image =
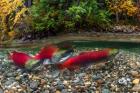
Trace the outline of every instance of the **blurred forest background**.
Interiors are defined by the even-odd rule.
[[[0,42],[6,41],[10,41],[14,39],[19,39],[23,40],[30,39],[40,39],[45,38],[49,36],[54,36],[61,33],[75,33],[92,32],[109,33],[107,32],[114,33],[139,33],[140,31],[140,0],[0,0]]]

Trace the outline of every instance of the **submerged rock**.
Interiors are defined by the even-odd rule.
[[[35,89],[37,89],[39,85],[39,82],[37,81],[34,81],[30,82],[30,88]]]
[[[131,82],[136,85],[139,84],[140,80],[140,79],[135,79]]]
[[[139,71],[132,71],[130,72],[132,76],[137,77],[139,73],[137,72]]]
[[[126,77],[123,77],[119,79],[118,82],[119,84],[123,85],[127,85],[128,84],[126,79],[124,78]]]
[[[139,92],[140,92],[140,84],[136,85],[134,85],[134,88],[133,86],[132,91]]]
[[[102,93],[110,93],[112,92],[108,89],[103,88],[102,91]]]
[[[4,93],[5,92],[1,89],[0,88],[0,93]]]

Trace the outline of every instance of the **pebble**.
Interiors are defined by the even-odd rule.
[[[24,91],[23,89],[18,89],[18,93],[19,91],[20,93]]]
[[[45,79],[41,79],[40,84],[43,85],[47,82],[46,81]]]
[[[133,86],[132,91],[139,92],[140,92],[140,84],[136,85],[134,85],[134,88]]]
[[[1,89],[0,88],[0,93],[4,93],[5,92]]]
[[[81,73],[77,76],[82,77],[86,75],[86,73]]]
[[[93,75],[92,77],[94,81],[95,80],[101,79],[101,76],[97,75]]]
[[[15,93],[15,90],[11,89],[10,90],[9,89],[7,93]]]
[[[100,91],[95,91],[95,93],[100,93]]]
[[[49,90],[46,90],[42,93],[50,93]]]
[[[80,82],[80,79],[78,77],[72,82],[76,83]]]
[[[8,81],[6,81],[5,85],[6,86],[4,87],[9,89],[15,86],[18,86],[18,82],[10,80]]]
[[[104,83],[104,81],[100,79],[96,81],[99,85]]]
[[[55,93],[61,93],[58,89]]]
[[[59,90],[61,90],[65,88],[65,87],[62,83],[60,86],[59,84],[56,88]]]
[[[111,90],[116,90],[117,86],[118,85],[111,84],[110,87],[111,85]]]
[[[18,75],[15,79],[16,81],[17,79],[17,81],[21,79],[20,75],[19,77]]]
[[[123,85],[127,85],[128,84],[126,78],[123,77],[119,79],[118,82],[119,84]]]
[[[12,89],[16,91],[17,89],[18,88],[14,86],[10,89]]]
[[[30,88],[34,89],[38,88],[39,82],[36,81],[32,81],[30,84]]]
[[[108,89],[104,89],[106,88],[102,89],[102,92],[100,93],[110,93],[112,92]]]
[[[135,77],[138,76],[139,72],[138,74],[138,71],[131,71],[131,73],[130,71],[131,75]]]
[[[140,66],[140,62],[136,62],[136,64],[139,68]]]
[[[7,73],[7,77],[12,77],[13,75],[13,73]]]
[[[68,90],[66,89],[64,89],[60,92],[63,93],[68,93]]]
[[[131,68],[136,69],[138,68],[136,64],[133,62],[131,62],[130,65]]]
[[[92,82],[88,81],[84,83],[86,87],[87,86],[90,86],[92,84],[90,83]]]
[[[131,82],[136,85],[137,84],[139,84],[140,80],[139,79],[135,79]]]
[[[32,76],[32,79],[35,80],[40,80],[41,78],[37,76]]]
[[[68,81],[64,80],[63,83],[64,85],[68,85]]]

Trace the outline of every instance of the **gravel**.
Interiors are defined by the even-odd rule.
[[[1,58],[0,73],[1,74],[0,79],[0,93],[110,93],[115,92],[119,93],[134,92],[140,92],[140,84],[139,80],[140,76],[140,55],[130,52],[122,50],[120,50],[120,51],[116,56],[112,58],[107,60],[109,63],[105,64],[101,64],[91,65],[87,67],[82,67],[79,69],[73,71],[65,70],[63,73],[57,70],[52,71],[52,68],[46,67],[41,67],[37,70],[30,72],[23,72],[22,69],[18,68],[12,64],[6,59],[8,58]]]

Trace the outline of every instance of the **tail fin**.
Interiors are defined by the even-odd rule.
[[[59,50],[58,49],[56,46],[52,45],[47,45],[45,48],[44,46],[36,56],[35,54],[35,59],[41,60],[42,59],[51,59],[55,52]]]

